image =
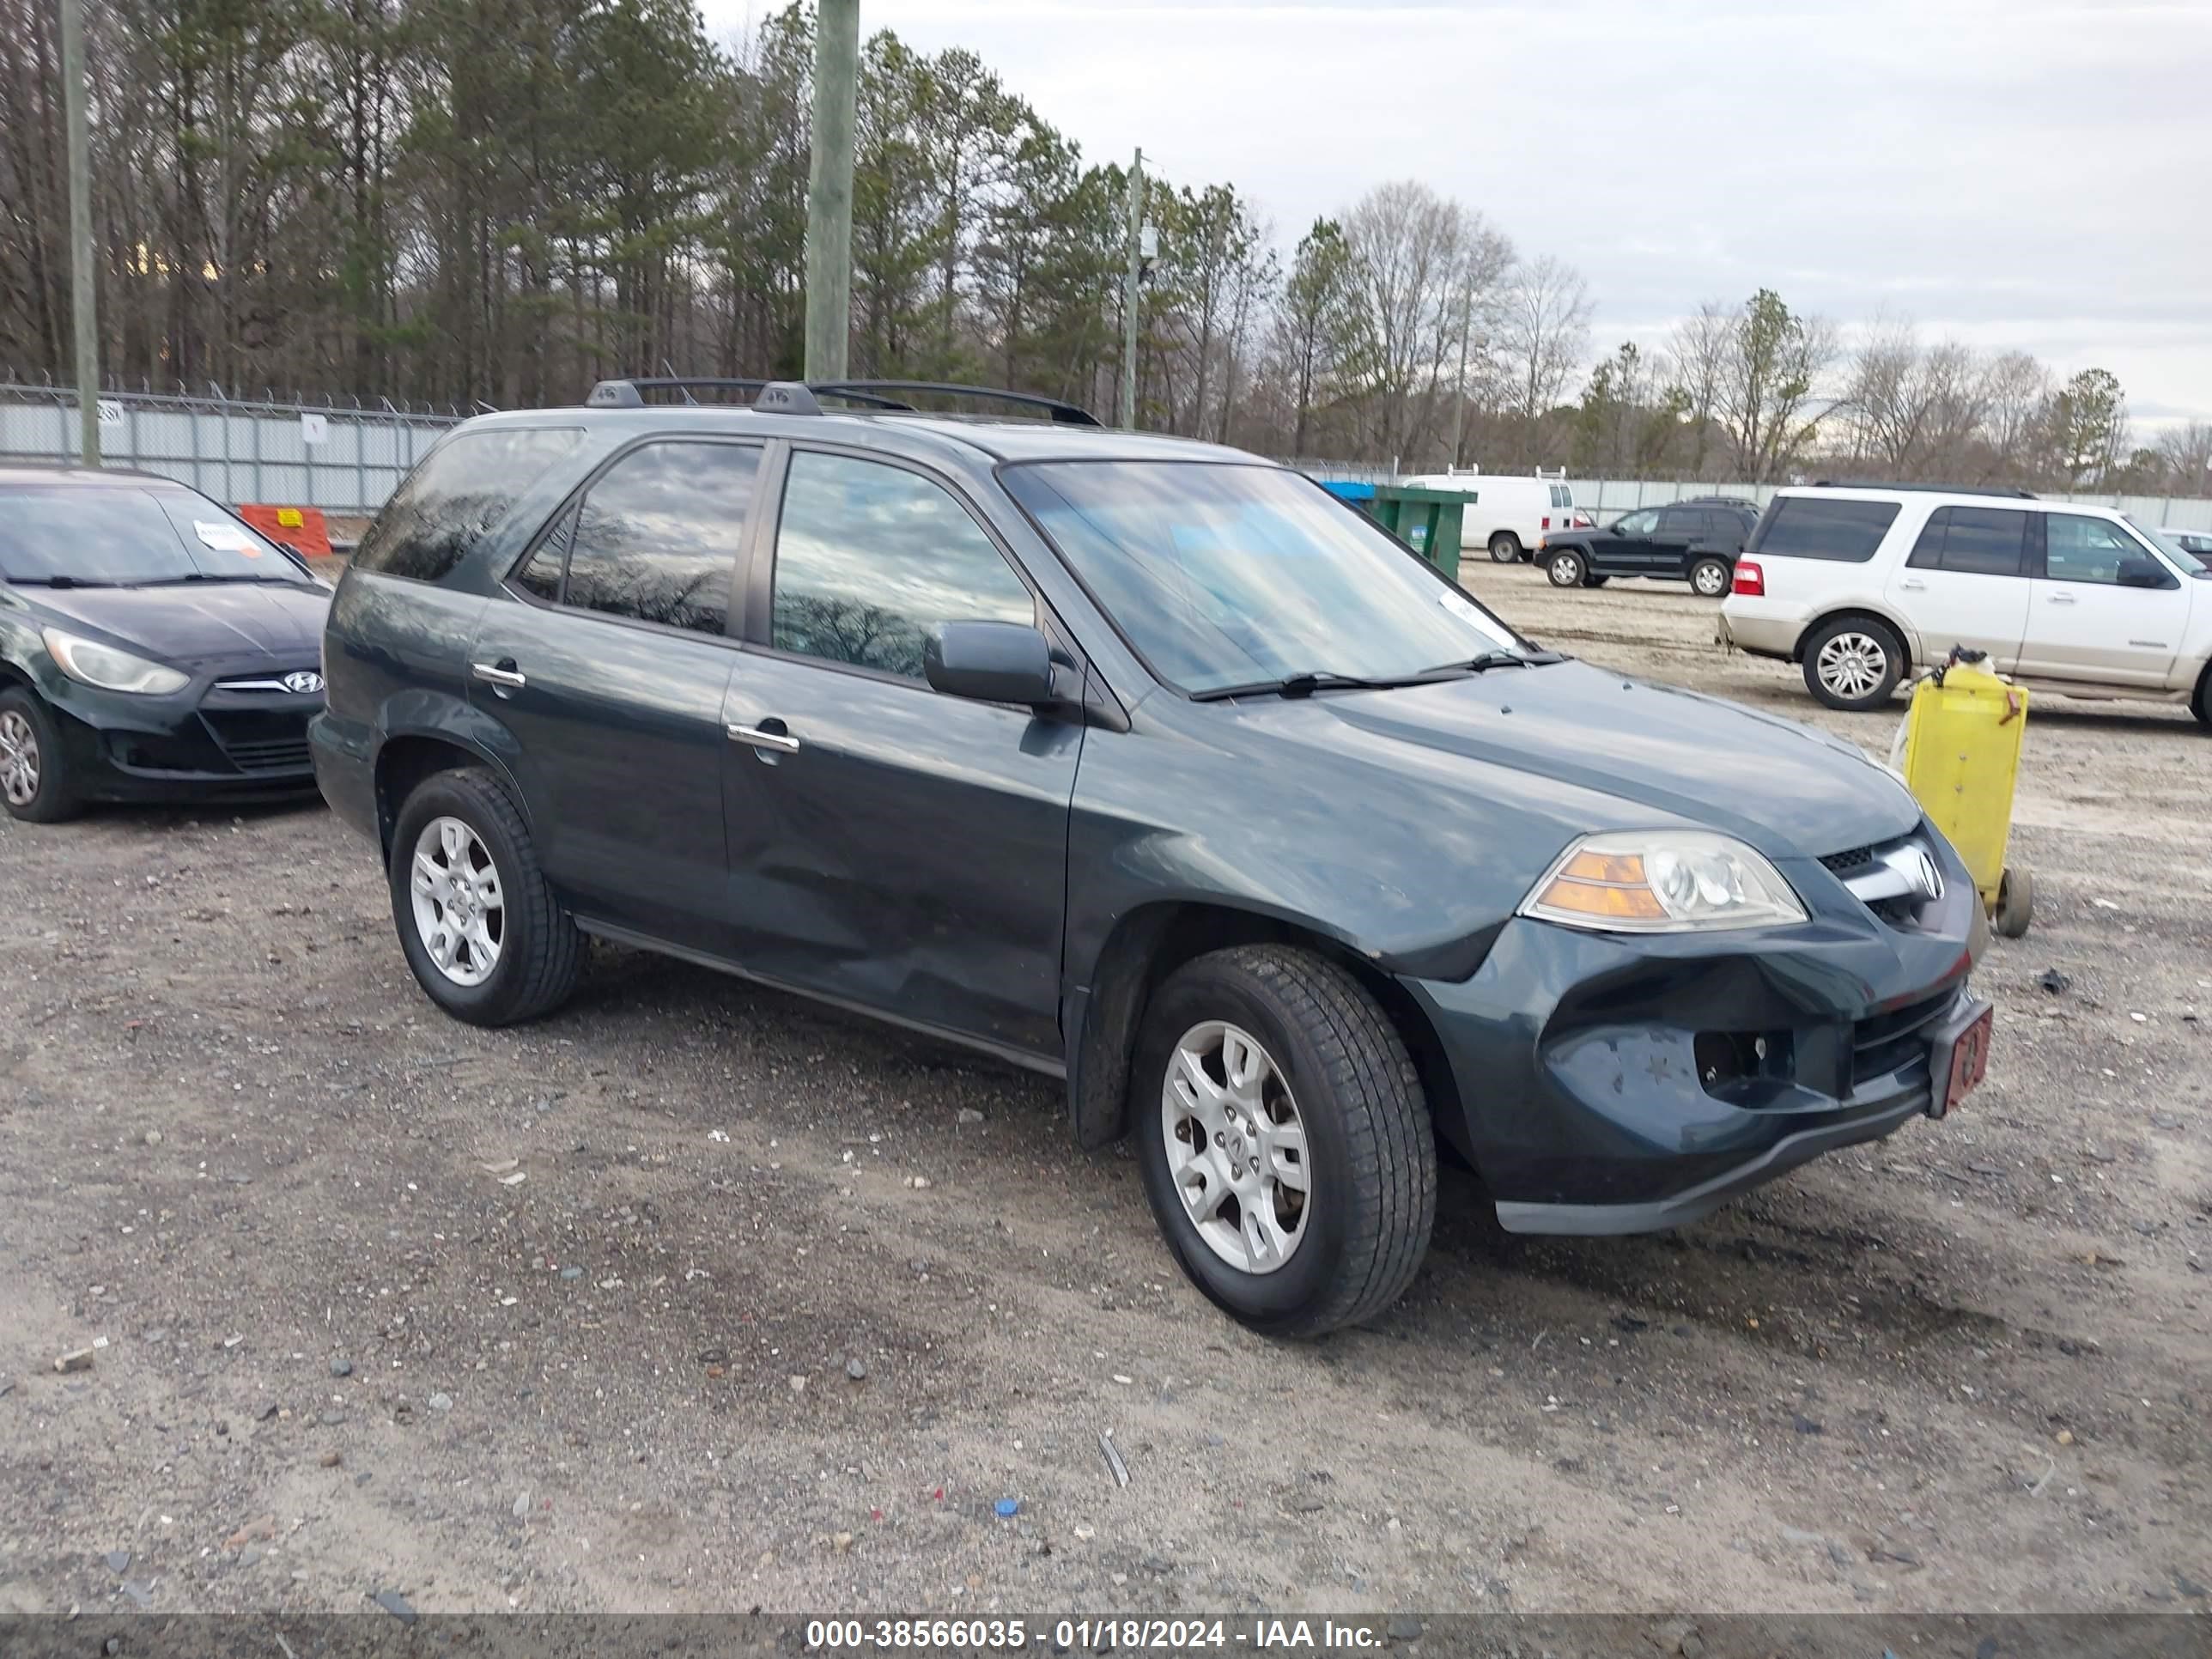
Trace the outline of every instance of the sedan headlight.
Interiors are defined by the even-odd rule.
[[[175,668],[145,659],[134,654],[49,628],[42,630],[43,640],[53,658],[67,676],[87,684],[108,690],[145,695],[165,695],[180,690],[191,683],[190,676]]]
[[[1521,914],[1565,926],[1603,932],[1673,933],[1766,926],[1805,921],[1807,911],[1788,883],[1765,857],[1736,839],[1706,830],[1652,830],[1590,835],[1572,844],[1523,901]]]

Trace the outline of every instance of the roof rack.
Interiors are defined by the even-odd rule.
[[[1813,488],[1858,489],[1956,494],[2027,500],[2038,499],[2033,492],[2022,488],[1998,485],[1972,485],[1936,483],[1901,483],[1885,481],[1862,481],[1821,479],[1814,482]]]
[[[1012,390],[927,381],[886,380],[797,381],[718,377],[646,377],[601,380],[585,400],[589,408],[633,408],[647,406],[648,393],[676,393],[685,404],[698,404],[695,391],[752,393],[751,407],[768,412],[815,416],[823,412],[818,398],[827,397],[881,412],[921,413],[909,399],[912,395],[963,398],[1006,404],[1043,412],[1054,423],[1095,428],[1103,424],[1085,409],[1063,400]]]

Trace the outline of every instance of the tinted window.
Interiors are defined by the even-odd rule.
[[[307,582],[309,579],[283,552],[207,498],[179,488],[118,486],[14,489],[0,492],[0,578],[30,585],[63,579],[90,584],[124,585],[211,580]]]
[[[779,649],[922,678],[924,644],[939,623],[970,620],[1035,622],[1035,604],[1026,586],[967,511],[943,487],[902,468],[842,456],[799,450],[791,457],[778,534],[774,580],[773,644]]]
[[[1913,568],[1942,569],[1952,573],[2002,576],[2021,576],[2027,516],[2021,511],[1946,506],[1932,512],[1907,562]]]
[[[1763,555],[1858,562],[1870,559],[1899,512],[1896,503],[1811,496],[1786,495],[1775,498],[1756,538],[1756,550]]]
[[[1654,534],[1661,516],[1657,509],[1647,509],[1643,511],[1631,514],[1618,521],[1617,528],[1624,535],[1642,537]]]
[[[762,453],[758,447],[697,441],[652,442],[625,455],[589,487],[578,516],[567,562],[564,603],[574,606],[706,634],[725,633],[737,555],[744,533]]]
[[[573,540],[578,510],[573,507],[563,513],[512,578],[518,586],[549,602],[559,601],[568,550]]]
[[[352,563],[358,568],[428,581],[442,580],[506,517],[518,498],[550,468],[579,447],[583,434],[570,428],[467,430],[444,440],[410,473],[366,532]]]
[[[1703,532],[1702,514],[1689,509],[1670,509],[1659,514],[1657,534],[1671,539],[1690,540],[1698,538]]]
[[[1510,630],[1389,538],[1374,522],[1292,471],[1259,465],[1101,461],[1025,465],[1005,469],[1006,484],[1154,672],[1170,684],[1194,694],[1324,671],[1376,679],[1413,675],[1518,644]]]
[[[2174,586],[2173,580],[2142,544],[2113,523],[2103,520],[2073,514],[2054,514],[2045,515],[2045,574],[2051,580],[2109,585],[2125,585],[2154,587]]]

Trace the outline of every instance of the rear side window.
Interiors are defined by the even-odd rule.
[[[1899,512],[1897,503],[1808,496],[1777,496],[1755,536],[1753,550],[1768,556],[1863,563],[1871,558]]]
[[[763,451],[754,445],[675,441],[649,443],[624,455],[590,486],[577,517],[568,551],[564,599],[568,605],[709,635],[725,634],[736,561],[750,512]],[[564,539],[558,526],[545,546]],[[523,585],[532,586],[532,570],[525,568]]]
[[[1907,562],[1913,568],[1938,568],[1950,573],[2009,577],[2021,577],[2027,525],[2027,514],[2020,511],[1946,506],[1932,512]]]
[[[575,428],[516,428],[461,432],[437,446],[406,478],[368,530],[352,562],[356,568],[434,583],[446,578],[508,514],[518,499],[548,470],[578,449],[584,434]]]

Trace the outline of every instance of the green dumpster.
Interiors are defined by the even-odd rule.
[[[1377,484],[1369,510],[1376,521],[1409,545],[1450,580],[1457,581],[1461,554],[1464,510],[1469,497],[1462,492]]]

